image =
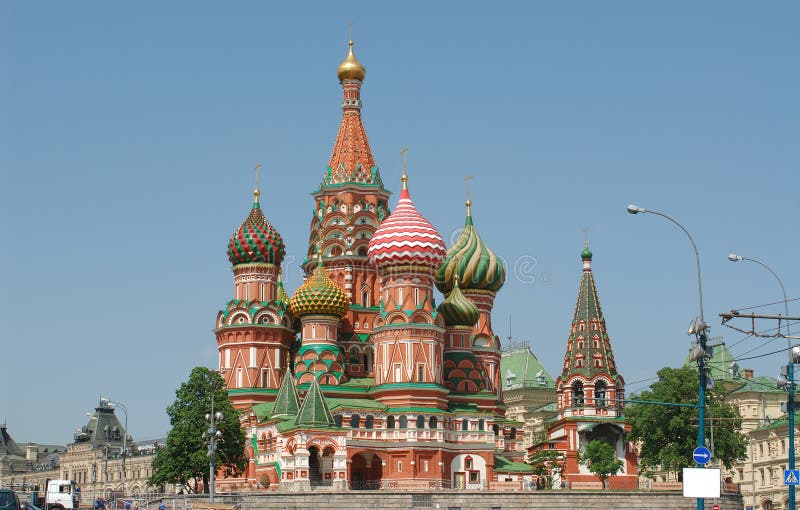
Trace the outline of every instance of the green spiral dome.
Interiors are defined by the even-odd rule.
[[[455,284],[446,299],[439,305],[438,310],[442,315],[447,326],[473,326],[478,320],[479,316],[479,312],[475,305],[467,298],[463,294],[459,289],[458,279],[454,279]]]
[[[448,295],[453,288],[454,275],[459,275],[459,286],[464,290],[483,290],[497,292],[504,284],[506,273],[503,263],[486,245],[479,236],[474,226],[468,204],[467,216],[464,229],[454,245],[450,247],[443,263],[439,268],[436,275],[436,286],[443,294]]]

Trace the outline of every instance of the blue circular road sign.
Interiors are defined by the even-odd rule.
[[[702,446],[698,446],[700,447],[695,448],[693,452],[693,459],[697,464],[704,465],[708,463],[711,459],[711,454],[708,448]]]

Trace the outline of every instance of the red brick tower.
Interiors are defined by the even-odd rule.
[[[445,321],[435,312],[433,294],[435,270],[445,258],[445,246],[440,233],[415,209],[407,187],[408,178],[404,167],[402,179],[403,186],[397,208],[381,225],[369,243],[369,259],[378,269],[382,293],[380,299],[380,315],[376,320],[372,336],[375,347],[375,383],[379,388],[375,398],[390,407],[423,406],[447,409],[446,391],[441,387]]]
[[[619,475],[610,477],[611,488],[634,489],[638,487],[637,464],[634,445],[626,439],[630,428],[623,419],[625,382],[617,370],[591,267],[592,254],[587,245],[581,254],[583,270],[574,316],[572,321],[561,375],[556,380],[558,420],[549,426],[546,441],[565,454],[566,468],[562,475],[571,482],[598,481],[597,477],[591,474],[587,466],[579,462],[579,456],[589,442],[596,439],[607,442],[614,447],[617,457],[625,462]]]
[[[314,215],[311,222],[308,255],[303,267],[307,275],[311,275],[316,266],[316,254],[319,246],[322,254],[322,262],[330,278],[345,290],[351,307],[342,319],[339,341],[347,359],[346,372],[357,377],[371,376],[374,354],[368,338],[378,312],[379,290],[377,271],[367,263],[368,243],[381,221],[389,214],[388,205],[389,192],[385,190],[362,123],[360,90],[365,76],[365,68],[354,56],[351,40],[347,57],[339,66],[337,75],[343,89],[342,119],[325,175],[319,187],[313,194],[315,200]]]
[[[294,337],[292,318],[288,310],[289,302],[280,280],[280,265],[286,251],[281,237],[264,216],[259,201],[260,192],[257,187],[254,191],[254,202],[249,215],[232,236],[228,246],[228,255],[234,275],[234,296],[218,314],[215,329],[219,354],[219,371],[225,381],[233,405],[239,410],[274,398],[275,391],[279,386],[289,350]]]
[[[465,226],[456,242],[449,249],[444,263],[439,267],[436,276],[436,285],[445,296],[449,296],[455,287],[454,280],[458,277],[458,286],[465,297],[475,305],[479,313],[477,322],[473,325],[470,348],[476,363],[475,369],[483,374],[484,383],[480,387],[490,395],[484,395],[479,404],[482,408],[502,413],[500,361],[501,357],[499,337],[494,334],[491,323],[491,314],[496,294],[504,284],[506,272],[503,263],[487,246],[479,236],[474,226],[471,211],[471,199],[466,201],[466,215]],[[446,368],[458,362],[466,367],[468,360],[462,357],[446,361]],[[470,396],[469,401],[476,401],[475,396]],[[453,399],[458,399],[458,395],[453,395]]]

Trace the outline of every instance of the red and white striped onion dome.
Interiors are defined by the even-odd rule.
[[[442,237],[433,225],[417,211],[410,197],[405,181],[408,177],[404,177],[403,187],[397,207],[380,225],[369,242],[368,255],[370,262],[379,268],[391,266],[412,265],[426,266],[436,268],[441,265],[446,255],[446,248]]]

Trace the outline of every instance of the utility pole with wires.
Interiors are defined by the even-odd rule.
[[[800,362],[800,347],[791,345],[791,341],[800,339],[800,337],[791,335],[789,329],[790,321],[799,321],[800,317],[788,317],[788,309],[787,300],[784,293],[784,303],[787,307],[785,315],[774,315],[749,313],[744,314],[737,310],[719,314],[722,319],[722,324],[735,330],[752,336],[764,338],[787,338],[789,362],[781,370],[777,386],[787,392],[788,433],[789,437],[788,454],[788,470],[793,472],[796,468],[795,461],[795,433],[794,429],[795,399],[796,385],[794,379],[794,364]],[[777,333],[756,332],[756,320],[778,320],[778,328],[770,330]],[[795,484],[788,484],[788,510],[795,510]],[[728,323],[733,319],[750,319],[750,331]],[[785,324],[786,333],[782,333],[782,323]]]

